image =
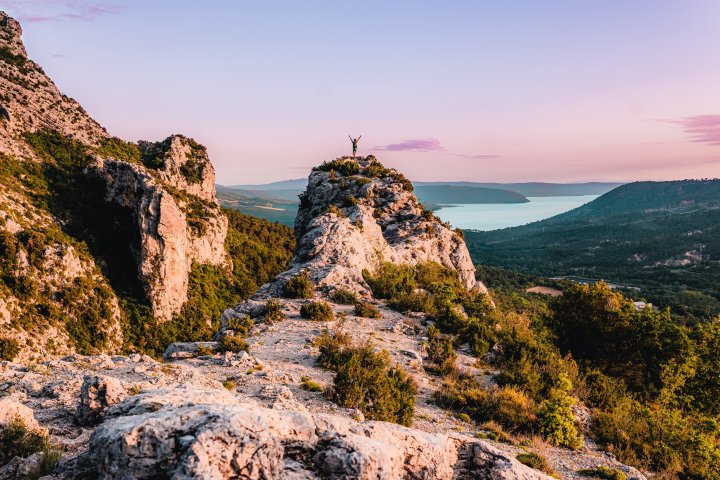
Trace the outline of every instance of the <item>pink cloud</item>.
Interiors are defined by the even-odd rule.
[[[681,125],[686,133],[689,137],[690,141],[712,145],[720,146],[720,115],[695,115],[697,116],[686,117],[680,120],[673,121],[673,123],[677,123]]]
[[[446,150],[441,145],[439,139],[414,139],[412,140],[407,140],[397,143],[374,147],[373,150],[380,151],[419,151],[423,152],[434,151],[442,151]]]
[[[21,22],[30,23],[38,23],[62,20],[71,20],[90,21],[102,16],[120,13],[128,7],[115,3],[79,0],[3,0],[0,4],[9,8],[12,12]]]
[[[397,143],[373,147],[372,150],[377,151],[406,152],[406,151],[417,152],[439,152],[458,157],[472,159],[487,159],[498,158],[498,155],[467,155],[454,153],[447,150],[438,139],[434,139],[417,139],[405,140]]]

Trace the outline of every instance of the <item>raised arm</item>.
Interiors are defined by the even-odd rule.
[[[359,141],[362,137],[362,135],[360,135],[357,140],[359,143]]]
[[[352,135],[348,135],[351,141],[353,141],[352,137],[350,136]]]

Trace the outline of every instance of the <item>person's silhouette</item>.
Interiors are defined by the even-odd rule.
[[[358,144],[362,136],[361,134],[358,138],[354,139],[349,134],[349,137],[352,143],[353,154],[353,158],[356,157],[356,153]]]

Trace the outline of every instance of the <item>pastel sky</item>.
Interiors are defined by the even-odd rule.
[[[158,140],[174,132],[191,136],[208,147],[220,184],[255,183],[306,176],[310,166],[350,152],[349,134],[362,135],[359,154],[371,153],[417,180],[534,181],[638,180],[720,177],[720,0],[525,0],[481,1],[203,0],[119,0],[108,2],[77,0],[0,0],[0,8],[22,21],[27,50],[66,94],[75,98],[113,134],[128,140]]]

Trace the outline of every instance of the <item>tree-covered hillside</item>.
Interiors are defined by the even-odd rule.
[[[627,286],[643,288],[636,296],[644,296],[655,303],[672,307],[675,313],[705,318],[720,313],[720,180],[691,180],[668,182],[641,182],[624,185],[577,209],[549,219],[524,226],[488,232],[466,232],[468,247],[475,262],[546,276],[574,276],[591,279],[600,278]]]

